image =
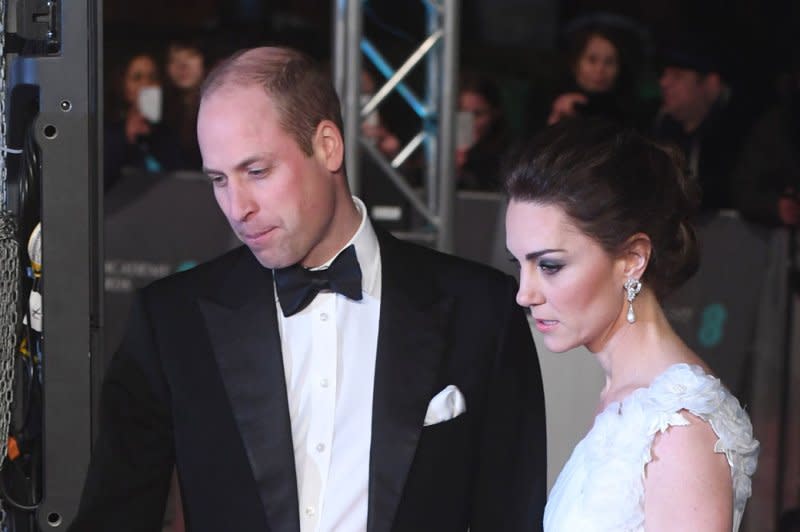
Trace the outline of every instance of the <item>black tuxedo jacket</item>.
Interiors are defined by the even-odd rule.
[[[151,285],[138,295],[125,340],[108,368],[101,401],[101,425],[73,532],[159,532],[171,473],[176,464],[187,526],[191,532],[299,532],[299,517],[293,447],[271,271],[262,267],[244,246],[213,261]],[[541,376],[532,337],[522,310],[514,304],[515,282],[497,271],[379,234],[382,269],[382,293],[374,390],[371,449],[369,458],[368,532],[540,531],[546,487],[545,419]],[[467,412],[449,421],[422,427],[429,400],[450,383],[456,385],[465,396]]]

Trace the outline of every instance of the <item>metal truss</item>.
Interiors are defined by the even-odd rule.
[[[399,235],[410,239],[426,241],[447,252],[453,252],[455,187],[454,170],[455,130],[455,112],[457,100],[459,0],[421,0],[426,8],[427,36],[399,67],[395,68],[385,59],[373,42],[362,35],[362,7],[367,0],[334,0],[334,84],[342,102],[346,161],[357,161],[362,150],[372,159],[427,224],[423,230]],[[392,91],[396,91],[422,121],[421,129],[390,162],[372,144],[360,135],[360,125],[363,119],[376,110]],[[372,63],[385,80],[370,100],[363,105],[360,99],[360,79],[362,56]],[[424,186],[421,191],[413,189],[398,169],[418,149],[423,149],[425,164]],[[425,92],[420,98],[404,81],[410,72],[424,60],[426,71]],[[354,195],[359,193],[361,182],[358,164],[348,166],[348,179]]]

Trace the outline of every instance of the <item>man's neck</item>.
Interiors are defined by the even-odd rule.
[[[336,200],[342,202],[341,208],[337,208],[336,212],[331,222],[328,235],[324,238],[325,242],[318,246],[302,260],[303,267],[313,269],[321,266],[333,259],[338,252],[351,240],[358,230],[362,221],[362,216],[351,197],[348,193],[346,197],[341,196]]]
[[[683,129],[686,134],[691,134],[695,132],[699,128],[703,121],[706,115],[701,116],[703,117],[698,118],[694,118],[689,120],[685,120],[682,125],[683,125]]]
[[[724,88],[715,94],[711,100],[704,103],[691,118],[683,121],[682,123],[685,133],[690,134],[694,132],[704,124],[715,111],[716,108],[725,106],[730,93]]]

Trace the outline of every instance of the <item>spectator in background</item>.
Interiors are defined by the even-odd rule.
[[[205,77],[207,66],[206,54],[200,42],[196,40],[174,40],[167,46],[166,65],[167,81],[165,89],[165,122],[176,135],[180,146],[185,168],[199,170],[203,165],[197,141],[196,130],[197,114],[199,106],[200,87]]]
[[[771,226],[782,225],[797,227],[800,223],[800,50],[794,61],[788,90],[779,103],[766,111],[756,124],[744,145],[739,162],[733,174],[733,199],[735,207],[748,219]]]
[[[110,189],[120,179],[123,167],[155,172],[171,170],[181,167],[180,150],[168,128],[161,121],[161,77],[155,57],[146,53],[136,53],[113,70],[107,109],[104,142],[104,181],[106,189]]]
[[[751,116],[740,103],[726,80],[721,53],[715,49],[712,43],[693,36],[684,36],[680,45],[663,47],[661,53],[662,71],[659,81],[662,97],[662,103],[655,121],[653,134],[659,140],[676,144],[683,152],[688,164],[690,174],[697,179],[702,193],[701,210],[732,209],[733,205],[731,197],[731,175],[739,150],[752,122]]]
[[[500,92],[496,84],[487,77],[473,73],[468,73],[462,77],[459,95],[459,110],[471,114],[472,143],[467,147],[462,145],[457,147],[455,158],[458,189],[499,190],[501,184],[500,167],[503,156],[510,142],[510,133],[505,119]]]
[[[613,30],[599,26],[592,26],[579,31],[570,39],[568,58],[572,79],[568,87],[554,99],[547,122],[549,126],[564,118],[578,116],[598,116],[620,122],[629,122],[632,113],[626,109],[626,100],[630,103],[630,95],[623,90],[629,76],[619,41]]]

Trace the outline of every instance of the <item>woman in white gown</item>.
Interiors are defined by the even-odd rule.
[[[545,511],[544,532],[603,531],[737,531],[751,487],[750,479],[756,468],[758,449],[747,414],[701,359],[684,344],[670,326],[658,301],[696,271],[698,255],[695,236],[688,219],[697,200],[678,157],[636,133],[599,121],[562,122],[544,131],[514,159],[505,184],[510,200],[506,219],[508,248],[520,264],[519,304],[528,307],[548,349],[559,353],[584,344],[607,373],[593,426],[574,450],[551,491]]]

